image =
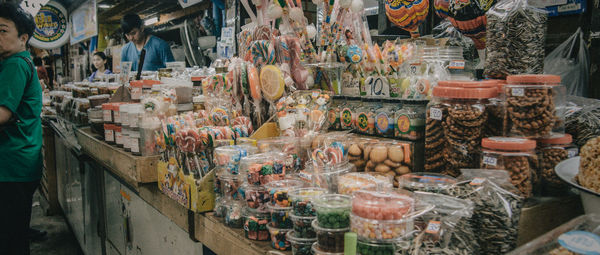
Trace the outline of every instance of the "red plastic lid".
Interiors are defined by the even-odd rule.
[[[439,86],[446,87],[453,87],[472,88],[493,88],[497,87],[497,80],[493,80],[471,81],[449,80],[445,80],[447,81],[440,81],[436,84]]]
[[[482,147],[489,149],[507,150],[516,151],[522,151],[531,150],[536,148],[536,142],[533,140],[522,138],[500,137],[492,137],[488,138],[482,138]]]
[[[191,77],[191,81],[194,82],[200,82],[207,77],[203,76],[194,76],[196,77]]]
[[[114,131],[119,132],[123,131],[122,130],[122,127],[117,125],[113,125],[113,127]]]
[[[112,110],[112,103],[105,103],[101,105],[102,109],[105,110]]]
[[[141,80],[144,85],[151,85],[160,84],[161,82],[157,80]]]
[[[496,97],[498,93],[496,88],[474,88],[452,87],[436,86],[433,90],[433,96],[446,98],[467,99],[481,99],[492,98]]]
[[[107,130],[113,130],[115,129],[115,125],[111,124],[104,124],[104,129]]]
[[[143,81],[139,80],[132,80],[134,81],[130,81],[130,86],[133,87],[139,87],[139,88],[143,87],[143,83],[144,85]]]
[[[561,77],[557,75],[510,75],[512,76],[507,76],[507,80],[506,80],[508,84],[530,84],[551,85],[556,85],[560,84],[561,80]]]
[[[556,135],[552,137],[538,140],[540,143],[545,144],[568,144],[572,143],[573,140],[571,135],[569,134],[565,134],[563,135]]]

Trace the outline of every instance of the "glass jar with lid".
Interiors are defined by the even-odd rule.
[[[505,170],[510,173],[512,184],[520,191],[522,196],[527,198],[532,196],[535,176],[535,168],[538,160],[535,152],[536,146],[536,141],[522,138],[500,137],[483,138],[481,142],[482,147],[481,168],[488,169],[494,169]]]
[[[440,48],[438,51],[439,60],[443,61],[443,65],[450,75],[450,78],[454,80],[457,79],[468,79],[472,77],[469,75],[467,70],[465,70],[466,62],[463,56],[463,51],[462,47],[454,47],[450,46],[448,47]]]
[[[507,83],[505,87],[507,107],[508,123],[508,135],[532,138],[545,138],[550,137],[554,134],[564,134],[564,116],[566,96],[566,89],[561,83],[561,77],[556,75],[513,75],[507,77]]]

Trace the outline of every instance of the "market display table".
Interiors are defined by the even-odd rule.
[[[214,217],[212,213],[201,214],[192,212],[161,192],[156,185],[158,156],[145,157],[135,156],[119,148],[106,143],[98,136],[93,134],[88,127],[77,129],[75,133],[83,152],[88,155],[114,177],[125,186],[118,191],[121,201],[132,201],[134,196],[138,197],[176,225],[187,234],[191,240],[199,242],[218,254],[263,254],[272,249],[269,242],[265,241],[259,242],[246,239],[242,229],[232,229],[224,225],[219,218]],[[139,229],[142,227],[128,226],[132,229]],[[107,197],[105,203],[110,203],[111,198]],[[128,210],[135,210],[134,206]],[[131,223],[135,220],[126,220]],[[283,252],[290,255],[292,252]],[[111,217],[109,212],[106,217]],[[147,225],[153,222],[146,222]]]

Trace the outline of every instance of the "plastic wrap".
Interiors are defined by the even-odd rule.
[[[573,140],[575,144],[581,147],[590,139],[595,137],[600,136],[600,129],[598,128],[600,125],[600,101],[593,99],[579,97],[569,96],[567,100],[566,114],[565,131],[573,136]]]
[[[486,61],[484,74],[493,78],[504,78],[509,75],[522,74],[539,74],[543,72],[544,65],[546,28],[547,16],[544,10],[539,9],[528,4],[526,0],[507,0],[499,3],[492,7],[486,14],[487,20],[487,24]]]
[[[584,96],[588,95],[589,77],[589,70],[590,58],[586,43],[583,36],[583,32],[580,27],[576,32],[551,52],[544,60],[544,73],[547,74],[561,75],[561,80],[566,86],[568,95]]]

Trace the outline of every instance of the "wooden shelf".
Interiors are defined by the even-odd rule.
[[[90,156],[106,167],[111,169],[113,173],[120,177],[126,182],[135,188],[144,183],[152,183],[157,181],[157,174],[156,167],[160,156],[135,156],[128,152],[99,140],[91,131],[89,127],[77,129],[76,133],[77,139],[83,151]]]

